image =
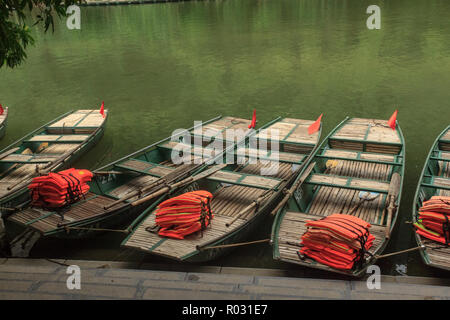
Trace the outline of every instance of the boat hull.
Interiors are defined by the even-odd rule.
[[[53,171],[58,171],[66,169],[78,160],[86,153],[95,146],[102,137],[104,133],[106,121],[105,121],[103,126],[99,128],[99,129],[89,140],[84,143],[84,145],[65,161],[56,167]],[[7,196],[0,199],[0,208],[13,208],[22,205],[30,200],[30,194],[27,184],[12,194]],[[1,213],[1,217],[8,217],[10,212],[10,211],[3,210]]]

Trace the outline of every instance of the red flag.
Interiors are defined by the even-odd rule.
[[[308,134],[310,135],[316,132],[320,129],[321,119],[323,115],[323,112],[316,121],[309,126],[308,130]]]
[[[104,101],[102,101],[102,104],[100,109],[100,113],[103,117],[104,118],[105,118],[104,107]]]
[[[0,115],[3,115],[4,111],[4,110],[1,104],[0,105]]]
[[[396,121],[398,110],[395,110],[395,111],[392,115],[388,121],[388,124],[394,131],[396,127]]]
[[[252,121],[250,125],[248,127],[249,129],[252,128],[254,129],[256,124],[256,109],[254,109],[253,112]]]

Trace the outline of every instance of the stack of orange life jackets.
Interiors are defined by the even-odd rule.
[[[450,242],[449,220],[450,210],[450,197],[438,196],[434,196],[429,200],[424,202],[422,206],[419,210],[419,218],[414,224],[417,233],[422,236],[440,243],[448,245]]]
[[[348,270],[352,269],[357,264],[363,264],[366,253],[373,244],[374,236],[369,233],[370,224],[354,216],[342,214],[333,214],[320,220],[314,221],[307,221],[306,225],[308,228],[307,232],[302,236],[302,248],[299,253],[309,257],[321,263],[334,268]]]
[[[195,232],[204,230],[210,223],[210,221],[213,217],[210,206],[212,196],[211,192],[199,190],[182,194],[182,195],[166,200],[159,205],[156,211],[156,217],[155,219],[156,225],[160,227],[158,235],[178,239],[184,239],[184,237]]]
[[[92,180],[93,174],[89,170],[71,168],[66,170],[55,173],[50,173],[47,175],[34,178],[28,188],[31,190],[31,206],[46,208],[57,208],[66,206],[77,201],[89,191],[89,185],[86,183]]]

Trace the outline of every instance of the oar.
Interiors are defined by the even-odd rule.
[[[1,154],[0,155],[0,159],[2,159],[15,152],[19,150],[20,148],[18,147],[14,147],[16,148],[13,148]]]
[[[300,178],[294,183],[288,191],[287,191],[285,196],[277,206],[272,210],[271,214],[274,215],[284,206],[295,191],[295,190],[299,188],[310,174],[314,168],[316,163],[315,162],[310,164],[307,168],[302,174]]]
[[[191,172],[197,168],[201,164],[192,168],[186,167],[180,167],[152,182],[146,186],[145,185],[139,190],[135,191],[131,191],[121,198],[111,203],[106,206],[104,206],[104,210],[107,210],[125,201],[137,196],[141,195],[146,192],[150,191],[154,188],[162,184],[167,184],[179,179],[186,175],[187,173]]]
[[[174,190],[178,188],[207,177],[220,170],[227,166],[226,164],[219,164],[194,176],[191,176],[183,180],[163,188],[142,198],[135,201],[130,204],[133,206],[137,206],[154,198],[164,194],[170,191],[170,190]]]
[[[143,192],[147,192],[149,191],[158,185],[171,183],[176,180],[180,180],[188,174],[195,173],[197,169],[199,169],[210,161],[213,162],[219,157],[233,149],[242,142],[246,140],[249,133],[251,133],[251,130],[247,130],[245,134],[243,139],[229,147],[227,147],[224,151],[213,157],[208,157],[192,168],[184,168],[180,167],[163,177],[158,180],[153,182],[148,186],[140,190],[129,193],[123,197],[104,207],[105,210],[117,205],[136,196],[140,196]],[[156,191],[150,199],[159,195],[164,194],[168,190],[178,187],[178,185],[173,185],[172,187],[168,186],[160,190],[162,192]],[[181,169],[182,173],[179,172]],[[168,178],[171,177],[171,179]]]
[[[360,201],[358,203],[348,214],[350,215],[354,213],[361,205],[363,202],[368,201],[372,201],[380,196],[380,193],[364,191],[360,191],[358,196],[359,196]]]
[[[390,230],[391,222],[393,214],[396,209],[396,207],[395,202],[399,194],[400,189],[401,179],[400,175],[397,172],[392,175],[388,193],[388,198],[389,204],[387,208],[387,213],[388,213],[385,233],[385,237],[388,238],[390,237]]]
[[[161,177],[157,180],[152,182],[146,186],[142,186],[140,190],[135,191],[131,191],[121,198],[104,207],[105,211],[121,203],[134,197],[142,195],[142,194],[150,191],[154,188],[160,185],[164,184],[166,185],[172,183],[176,180],[181,180],[187,175],[193,172],[204,165],[211,158],[207,158],[199,164],[198,164],[193,167],[188,167],[190,166],[185,167],[181,166],[175,169],[169,173]]]
[[[239,213],[229,222],[225,224],[227,228],[228,227],[231,226],[233,223],[243,215],[248,212],[254,208],[258,207],[265,199],[268,195],[270,195],[274,188],[272,188],[267,190],[256,199],[257,200],[252,201],[252,203],[246,207]]]

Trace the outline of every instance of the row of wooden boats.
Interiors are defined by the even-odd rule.
[[[405,166],[405,141],[399,125],[393,131],[385,120],[346,118],[319,144],[322,129],[308,135],[308,129],[314,121],[290,118],[277,118],[255,130],[249,130],[250,120],[232,117],[217,117],[203,122],[201,128],[195,126],[159,141],[96,170],[87,196],[62,210],[45,210],[31,206],[27,187],[33,177],[66,168],[98,141],[103,133],[107,119],[95,110],[80,110],[66,114],[43,126],[0,152],[0,203],[7,230],[32,230],[45,237],[74,238],[94,236],[100,232],[111,231],[124,233],[123,247],[179,261],[194,262],[208,261],[226,253],[248,238],[270,214],[275,214],[271,237],[274,259],[309,267],[356,276],[362,275],[367,267],[375,262],[385,249],[398,216]],[[348,271],[335,269],[298,254],[301,245],[299,241],[307,229],[306,222],[321,219],[335,213],[351,214],[370,223],[375,240],[363,263]],[[212,194],[211,207],[214,218],[208,227],[181,240],[159,236],[155,229],[155,208],[164,200],[193,190],[207,190]],[[429,155],[418,187],[413,218],[417,219],[417,211],[422,202],[434,195],[448,195],[450,191],[450,126],[438,138]],[[426,263],[435,267],[450,268],[450,250],[448,246],[439,246],[417,235],[417,243],[425,248],[420,252]],[[244,135],[230,138],[222,134],[229,129],[241,130]],[[180,153],[180,144],[185,158],[191,160],[176,164],[173,155]],[[261,171],[276,162],[278,167],[271,175],[263,175]],[[223,151],[218,152],[206,142],[223,145]],[[230,154],[235,158],[232,164],[226,161]],[[377,194],[373,199],[364,198],[366,194]],[[258,149],[262,145],[268,145],[268,150]],[[270,145],[277,145],[278,149],[271,150]],[[259,145],[251,144],[256,138]]]

